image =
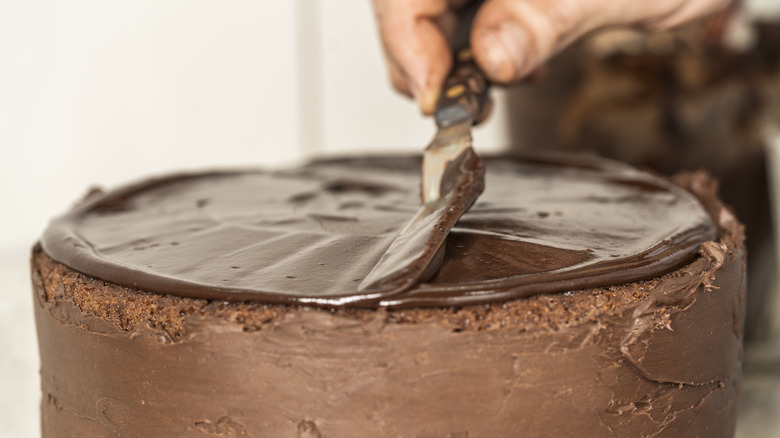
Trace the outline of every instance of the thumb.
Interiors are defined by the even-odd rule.
[[[481,8],[475,19],[471,37],[472,50],[478,63],[492,81],[505,84],[518,81],[539,67],[556,53],[590,31],[613,25],[634,25],[650,29],[665,29],[725,8],[731,0],[653,0],[649,1],[623,0],[488,0]]]
[[[542,65],[545,61],[562,48],[600,24],[588,15],[587,0],[489,0],[481,8],[474,21],[471,39],[472,49],[477,62],[491,80],[498,83],[506,84],[519,81]]]

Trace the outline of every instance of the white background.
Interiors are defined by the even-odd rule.
[[[0,287],[0,434],[11,437],[38,436],[38,363],[27,267],[29,250],[52,217],[65,210],[93,184],[109,187],[156,173],[218,166],[279,165],[321,154],[391,150],[420,151],[433,134],[432,122],[419,116],[415,106],[389,89],[369,0],[302,0],[270,1],[144,0],[122,1],[94,0],[0,0]],[[502,93],[496,92],[497,110],[490,122],[476,133],[476,143],[481,151],[499,150],[508,143]],[[753,3],[768,9],[780,9],[780,0],[758,0]]]

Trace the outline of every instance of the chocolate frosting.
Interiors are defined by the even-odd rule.
[[[486,158],[486,191],[450,232],[440,269],[431,279],[404,291],[361,293],[357,287],[418,208],[420,159],[413,157],[383,157],[322,160],[297,169],[276,171],[255,170],[177,175],[146,181],[97,196],[52,222],[42,238],[43,249],[54,259],[85,274],[122,285],[191,298],[347,307],[402,307],[464,305],[654,278],[692,260],[702,243],[716,236],[710,216],[690,193],[662,179],[621,164],[600,159],[542,154],[525,155],[516,158]]]
[[[737,408],[745,292],[744,236],[738,221],[714,199],[714,186],[697,177],[686,183],[707,200],[707,207],[720,226],[721,240],[705,242],[693,262],[658,279],[562,294],[542,295],[501,303],[456,308],[372,309],[336,309],[198,300],[143,292],[87,277],[51,260],[38,246],[32,253],[32,280],[41,359],[42,437],[194,437],[221,436],[322,438],[345,437],[657,437],[733,437]]]
[[[317,307],[192,299],[146,292],[91,278],[51,259],[39,246],[33,250],[31,272],[41,360],[41,428],[43,437],[193,437],[222,436],[323,438],[342,437],[532,437],[571,436],[734,437],[745,301],[744,233],[736,218],[715,199],[716,185],[703,174],[682,175],[675,180],[696,194],[718,226],[718,240],[704,242],[691,263],[652,280],[558,294],[539,295],[500,303],[460,307],[399,309],[322,309]]]

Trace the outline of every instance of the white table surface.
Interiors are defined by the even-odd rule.
[[[21,437],[39,437],[38,405],[40,398],[39,377],[38,373],[39,363],[35,328],[33,318],[31,286],[28,273],[28,248],[1,248],[0,253],[0,284],[3,295],[0,301],[0,436],[12,438]]]

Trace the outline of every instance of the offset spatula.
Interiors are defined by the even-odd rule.
[[[436,107],[435,116],[437,132],[433,140],[424,151],[421,186],[422,204],[413,218],[401,231],[375,266],[363,280],[357,289],[365,294],[389,297],[402,292],[431,277],[437,272],[443,258],[445,239],[456,222],[474,202],[484,188],[484,170],[482,162],[472,149],[471,127],[478,121],[486,103],[489,84],[474,63],[469,44],[469,38],[472,20],[482,2],[477,0],[462,12],[460,25],[454,42],[454,66],[444,86]]]

